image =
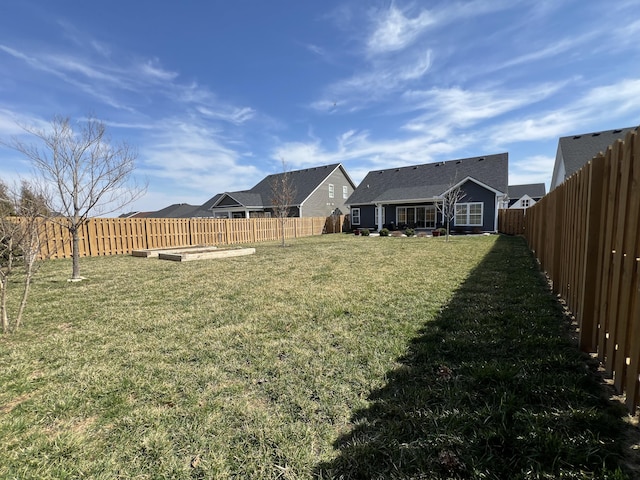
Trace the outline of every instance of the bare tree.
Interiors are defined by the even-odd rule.
[[[445,223],[446,235],[446,241],[449,241],[451,221],[455,218],[456,208],[456,204],[467,195],[461,190],[460,186],[455,186],[451,185],[449,189],[445,193],[441,195],[442,203],[436,203],[436,208],[442,215]]]
[[[45,195],[41,192],[37,192],[33,184],[22,182],[19,193],[0,181],[0,315],[3,334],[18,328],[21,324],[30,291],[31,282],[40,265],[39,261],[41,252],[41,232],[44,226],[44,217],[47,211]],[[24,276],[22,294],[18,309],[13,320],[9,313],[7,302],[9,279],[17,271],[21,271]]]
[[[140,198],[146,191],[146,185],[142,186],[134,182],[133,175],[137,154],[134,149],[124,142],[117,144],[110,141],[104,122],[91,118],[79,124],[76,131],[68,118],[55,117],[47,130],[30,127],[22,127],[35,138],[37,143],[26,143],[15,138],[10,145],[30,159],[39,178],[53,190],[52,201],[48,208],[59,213],[64,219],[64,226],[69,230],[72,240],[72,280],[80,280],[79,251],[79,235],[82,225],[92,216],[102,215],[114,212]]]
[[[281,230],[281,247],[286,246],[285,239],[285,229],[287,221],[291,214],[291,209],[297,193],[292,181],[291,174],[287,171],[285,162],[282,160],[283,173],[272,176],[271,185],[271,201],[274,215],[277,219]]]

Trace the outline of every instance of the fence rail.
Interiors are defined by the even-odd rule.
[[[137,249],[165,248],[201,245],[230,245],[278,240],[282,238],[282,226],[280,220],[272,218],[228,219],[200,218],[196,219],[176,218],[165,219],[151,218],[91,218],[79,231],[79,253],[81,257],[128,254]],[[341,232],[348,221],[344,216],[337,217],[288,218],[284,223],[285,239]],[[42,258],[71,258],[71,237],[69,231],[64,227],[65,218],[46,221],[42,226]]]
[[[524,233],[529,245],[552,281],[554,292],[562,297],[578,322],[580,347],[587,352],[595,353],[619,392],[625,392],[627,407],[634,413],[639,401],[640,345],[640,133],[631,131],[623,141],[619,140],[607,149],[606,153],[598,155],[574,175],[526,211]]]

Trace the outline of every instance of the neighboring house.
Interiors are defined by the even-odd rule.
[[[624,139],[627,133],[631,131],[637,130],[638,127],[629,127],[627,128],[562,137],[559,139],[555,162],[550,187],[550,191],[554,189],[581,168],[595,156],[600,152],[604,153],[608,146],[612,145],[617,139]]]
[[[497,232],[498,209],[506,199],[508,182],[508,153],[492,155],[381,170],[375,170],[368,173],[347,202],[350,208],[352,227],[380,229],[384,226],[411,227],[421,229],[433,229],[446,223],[436,205],[442,205],[444,194],[459,186],[464,197],[457,202],[452,226],[460,230],[470,231]]]
[[[157,211],[148,213],[145,217],[148,218],[192,218],[211,217],[211,211],[203,210],[201,206],[192,205],[184,203],[180,203],[178,204],[174,204]]]
[[[537,183],[535,184],[513,185],[508,186],[508,208],[513,209],[525,209],[531,207],[541,199],[546,193],[546,187],[544,183]]]
[[[338,163],[328,165],[270,175],[265,178],[249,190],[222,193],[213,197],[200,207],[207,209],[212,216],[220,218],[235,218],[268,217],[272,216],[274,206],[272,201],[273,193],[273,186],[277,185],[282,176],[287,175],[295,195],[290,207],[290,216],[301,217],[325,217],[335,214],[346,213],[345,202],[355,189],[355,185],[342,165]]]

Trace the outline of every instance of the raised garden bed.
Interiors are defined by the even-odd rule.
[[[186,261],[210,259],[233,257],[255,254],[255,248],[241,248],[219,249],[215,247],[208,247],[195,250],[186,250],[171,252],[160,252],[158,258],[162,260],[180,261],[182,262]]]
[[[215,249],[218,247],[212,246],[196,245],[198,246],[189,246],[170,248],[148,249],[141,249],[132,251],[132,256],[148,258],[157,258],[160,253],[168,253],[179,252],[196,251],[204,249]]]

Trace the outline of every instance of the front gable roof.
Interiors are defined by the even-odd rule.
[[[438,197],[454,186],[468,180],[472,180],[497,192],[506,193],[508,184],[508,153],[491,155],[439,162],[382,170],[375,170],[368,173],[346,203],[350,205],[382,203],[433,199]]]
[[[249,190],[233,192],[227,192],[218,195],[207,202],[208,208],[217,208],[225,198],[231,198],[235,200],[239,206],[258,208],[263,208],[271,206],[272,190],[272,185],[285,175],[289,176],[291,184],[295,190],[295,197],[291,206],[300,206],[338,167],[355,190],[355,186],[343,167],[340,163],[327,165],[269,175]]]
[[[235,192],[227,192],[220,194],[210,208],[235,206],[242,207],[246,207],[263,208],[263,201],[261,196],[250,191],[237,191]]]

